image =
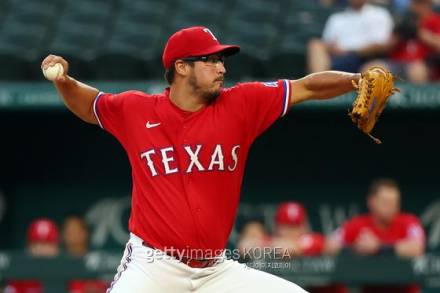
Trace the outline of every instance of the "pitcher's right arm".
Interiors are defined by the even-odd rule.
[[[93,110],[93,104],[95,99],[99,92],[97,89],[80,82],[69,76],[68,71],[69,64],[66,60],[59,56],[53,55],[49,55],[42,61],[41,68],[44,69],[59,63],[63,66],[64,71],[63,75],[57,77],[53,82],[53,83],[68,109],[81,119],[86,122],[93,124],[99,124]]]

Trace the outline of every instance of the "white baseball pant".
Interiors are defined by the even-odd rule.
[[[152,292],[181,293],[191,292],[202,293],[251,293],[268,293],[305,293],[307,292],[295,284],[273,275],[251,268],[230,259],[223,259],[212,267],[200,268],[192,268],[174,258],[168,256],[158,250],[144,246],[142,239],[133,234],[131,234],[115,277],[106,293],[148,293]]]

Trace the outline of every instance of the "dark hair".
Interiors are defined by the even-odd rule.
[[[174,73],[175,71],[174,66],[174,62],[170,68],[165,70],[165,74],[164,75],[165,79],[168,83],[170,85],[173,83],[174,79]]]
[[[256,212],[254,212],[249,215],[241,215],[237,216],[236,220],[235,225],[236,230],[240,233],[242,233],[244,229],[248,224],[253,223],[258,223],[262,225],[264,227],[265,225],[264,216]]]
[[[170,68],[165,70],[165,74],[164,75],[165,79],[168,83],[170,85],[174,82],[175,76],[175,62],[173,62],[170,67]],[[183,61],[187,63],[192,67],[193,65],[194,67],[194,61]]]
[[[384,187],[393,188],[397,190],[401,189],[399,187],[399,186],[396,181],[390,178],[379,178],[372,181],[369,187],[368,196],[373,196],[377,194],[380,188]]]
[[[78,221],[81,227],[86,230],[89,231],[89,226],[85,219],[79,214],[70,214],[64,219],[62,228],[64,231],[67,225],[68,221],[74,220]]]

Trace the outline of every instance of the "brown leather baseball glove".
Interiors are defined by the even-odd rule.
[[[370,134],[374,127],[378,119],[385,107],[389,97],[400,89],[394,88],[394,78],[391,72],[384,68],[379,66],[372,66],[363,73],[357,85],[353,80],[353,85],[357,90],[357,96],[353,104],[353,107],[349,115],[358,128],[372,138],[376,143],[380,144],[382,142]]]

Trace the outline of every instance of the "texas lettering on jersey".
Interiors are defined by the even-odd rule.
[[[140,154],[140,158],[145,160],[146,162],[152,177],[159,175],[157,169],[153,161],[153,156],[160,156],[164,171],[166,175],[176,173],[182,171],[185,173],[190,173],[194,171],[233,171],[236,169],[238,161],[238,151],[241,145],[236,145],[226,154],[230,157],[225,157],[225,151],[220,144],[216,144],[210,156],[210,163],[200,161],[199,155],[204,146],[200,144],[195,146],[184,146],[183,149],[187,155],[190,163],[184,168],[186,170],[180,170],[175,161],[174,153],[175,151],[173,146],[165,147],[157,150],[153,149],[148,150]]]
[[[250,147],[256,138],[288,111],[291,86],[287,79],[269,83],[253,82],[244,83],[222,90],[217,99],[197,112],[184,111],[176,106],[170,99],[168,89],[160,94],[148,94],[137,91],[130,91],[117,94],[100,93],[95,100],[94,109],[99,125],[115,137],[121,143],[129,158],[132,174],[132,200],[129,230],[157,249],[193,250],[202,251],[208,255],[225,247],[235,219],[246,162]]]

